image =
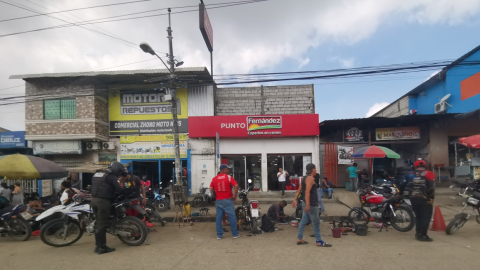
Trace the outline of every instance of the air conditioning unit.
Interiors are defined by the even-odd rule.
[[[100,143],[96,142],[87,142],[86,145],[86,149],[89,150],[98,150],[102,149],[100,147]]]
[[[436,104],[435,105],[435,114],[437,114],[446,113],[447,111],[447,105],[446,101],[442,101]]]
[[[105,150],[115,150],[116,148],[116,146],[114,142],[106,142],[102,143],[102,148]]]

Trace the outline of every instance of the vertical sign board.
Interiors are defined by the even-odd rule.
[[[216,134],[216,165],[218,169],[220,166],[220,139],[218,131]]]
[[[213,31],[208,15],[207,11],[203,2],[199,4],[199,27],[206,44],[209,51],[212,52],[213,50]]]

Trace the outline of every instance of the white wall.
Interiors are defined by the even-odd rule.
[[[262,173],[262,191],[267,191],[268,185],[267,154],[311,154],[312,158],[312,162],[316,165],[318,170],[320,169],[319,146],[319,137],[306,137],[304,138],[281,138],[259,139],[220,139],[220,155],[227,155],[257,154],[261,155]]]
[[[214,165],[215,159],[215,139],[195,139],[189,138],[188,142],[188,146],[190,150],[191,158],[190,160],[191,164],[191,193],[194,194],[198,193],[198,190],[202,182],[205,186],[209,186],[211,181],[214,176],[215,178],[218,168]]]

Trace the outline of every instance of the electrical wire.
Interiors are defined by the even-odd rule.
[[[62,10],[54,12],[45,13],[20,17],[12,18],[8,19],[0,20],[0,22],[12,21],[17,20],[29,18],[36,17],[44,15],[48,15],[61,13],[74,11],[90,9],[98,8],[102,7],[106,7],[123,5],[137,3],[142,2],[146,2],[155,1],[153,0],[136,0],[138,1],[133,1],[127,2],[117,3],[102,5],[79,8],[78,8],[66,10]]]
[[[393,75],[423,71],[434,68],[438,70],[438,64],[432,65],[426,65],[424,61],[419,63],[401,64],[372,67],[364,68],[369,71],[362,71],[362,68],[342,69],[343,70],[354,70],[357,72],[341,73],[327,75],[303,77],[283,78],[276,79],[275,81],[317,79],[324,79],[339,78],[343,79],[382,75]],[[0,99],[0,101],[9,103],[0,104],[0,106],[28,102],[37,101],[52,98],[52,95],[39,94],[39,95],[9,97]],[[212,85],[212,82],[207,79],[199,78],[195,80],[202,81],[201,83],[190,83],[189,86],[193,86]],[[115,88],[113,87],[129,84],[142,83],[138,80],[133,82],[109,85],[109,89],[103,89],[106,91],[113,90],[122,88]],[[233,82],[225,81],[221,83],[214,83],[217,85],[223,85],[245,83],[252,83],[251,81]],[[460,63],[456,66],[464,66],[479,65],[480,62],[471,61],[463,63]],[[87,91],[91,93],[93,89],[86,89],[77,91],[77,94]],[[281,72],[276,74],[284,75],[289,73],[292,74],[298,74],[298,72]],[[310,72],[329,72],[332,70],[321,70],[319,71],[307,71]],[[390,68],[393,66],[402,66],[402,68]],[[261,80],[270,82],[274,80],[274,79]],[[21,101],[17,101],[14,99],[26,99]],[[257,75],[255,74],[242,74],[245,75]],[[69,97],[74,96],[69,93]],[[256,80],[253,82],[257,82],[260,80]],[[437,61],[429,61],[432,62],[439,62]]]
[[[127,18],[111,20],[105,20],[112,17],[90,20],[77,23],[73,23],[67,22],[67,24],[60,25],[49,27],[41,28],[30,30],[0,35],[0,37],[5,37],[12,36],[29,33],[42,31],[61,28],[69,27],[74,26],[82,27],[84,25],[112,22],[131,20],[147,18],[162,16],[167,16],[169,13],[163,13],[157,14],[152,15]],[[227,4],[219,6],[209,8],[209,10],[214,9],[229,7],[248,4],[268,1],[270,0],[255,0],[253,1],[248,1],[240,2],[236,4]],[[172,15],[177,14],[187,13],[194,12],[198,12],[198,7],[197,9],[175,12],[171,12]],[[6,3],[10,5],[14,5],[1,0],[0,2]],[[121,15],[124,16],[129,16],[127,15]],[[48,14],[44,16],[49,16]],[[132,43],[127,41],[125,42]]]

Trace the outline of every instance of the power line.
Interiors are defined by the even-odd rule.
[[[0,37],[4,37],[17,35],[48,30],[76,26],[82,27],[84,25],[103,23],[121,21],[140,19],[153,17],[164,16],[168,15],[168,13],[162,13],[160,14],[156,14],[152,15],[127,18],[111,20],[106,20],[110,18],[119,17],[117,16],[104,18],[85,21],[77,23],[71,23],[67,22],[67,24],[60,25],[49,27],[41,28],[30,30],[0,35]],[[219,6],[209,8],[209,10],[214,9],[242,5],[254,3],[264,2],[270,0],[255,0],[251,1],[238,2],[237,4],[227,4]],[[198,12],[198,9],[192,9],[194,10],[190,10],[175,12],[170,13],[172,14],[179,14],[193,12]],[[121,15],[124,16],[130,16],[128,15]],[[5,3],[4,1],[0,1]],[[131,42],[126,41],[129,43]],[[14,4],[9,4],[12,5]]]
[[[124,2],[120,3],[116,3],[104,5],[93,6],[80,8],[65,10],[56,11],[56,12],[45,13],[34,15],[27,16],[14,18],[8,19],[0,20],[0,22],[12,21],[17,20],[29,18],[36,17],[44,15],[48,15],[61,13],[75,11],[89,9],[114,6],[130,4],[142,2],[146,2],[155,1],[153,0],[137,0],[139,1]]]
[[[263,82],[294,80],[308,80],[323,79],[354,78],[381,75],[391,75],[416,72],[430,70],[434,68],[438,70],[439,64],[425,64],[425,62],[421,62],[419,63],[401,64],[360,68],[352,68],[355,72],[340,73],[317,76],[302,77],[282,78],[274,79],[270,78],[265,80],[235,81],[230,81],[226,80],[221,83],[214,83],[217,85],[244,84]],[[11,103],[5,103],[0,105],[6,105],[30,102],[52,98],[52,95],[38,94],[40,95],[21,96],[4,98],[0,100],[10,102]],[[137,81],[119,84],[109,85],[109,89],[102,89],[106,91],[115,89],[110,87],[141,82]],[[207,79],[205,83],[189,84],[189,86],[213,85]],[[472,62],[459,63],[458,66],[467,65],[467,66],[480,64],[480,62]],[[296,74],[299,72],[280,72],[276,74],[284,75],[289,73]],[[96,90],[94,89],[84,89],[76,92],[78,93],[82,92]],[[332,70],[322,70],[320,71],[307,71],[310,72],[329,72]],[[23,97],[25,101],[14,101],[14,99],[18,99]],[[442,64],[444,66],[451,63],[450,62]],[[67,97],[71,97],[75,95],[68,94]],[[392,68],[392,66],[398,66],[398,68]],[[246,75],[257,75],[255,74],[243,74]],[[429,61],[433,63],[438,61]],[[201,77],[198,81],[202,81]]]

